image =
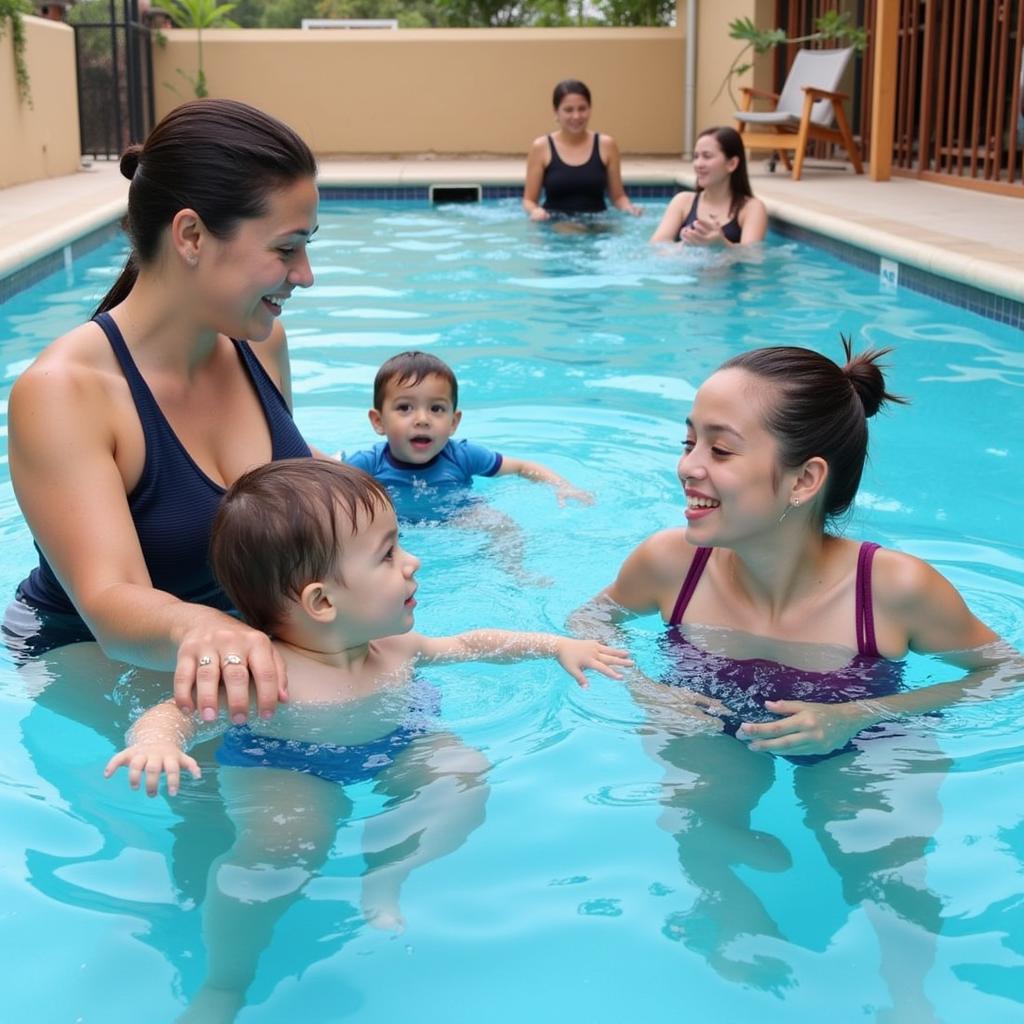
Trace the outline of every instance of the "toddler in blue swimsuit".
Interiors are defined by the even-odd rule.
[[[371,474],[388,488],[400,517],[410,523],[441,518],[461,526],[485,530],[493,536],[503,562],[520,581],[527,581],[521,565],[521,544],[517,525],[493,508],[470,502],[470,490],[475,476],[493,477],[513,474],[553,486],[560,504],[570,499],[591,505],[594,496],[576,487],[543,464],[504,455],[468,440],[452,440],[463,414],[458,408],[458,382],[452,369],[439,358],[421,351],[406,351],[387,360],[376,374],[370,424],[385,440],[368,449],[345,456],[345,461]]]
[[[238,832],[234,848],[213,865],[206,908],[210,974],[202,999],[241,999],[257,960],[288,900],[265,900],[246,892],[246,872],[263,872],[253,886],[265,893],[266,870],[279,869],[290,900],[329,853],[338,821],[352,811],[345,786],[369,781],[390,800],[379,848],[364,831],[369,868],[363,880],[364,915],[385,928],[399,926],[398,891],[411,868],[458,847],[483,816],[485,758],[438,727],[434,694],[413,676],[419,664],[475,660],[498,662],[552,656],[583,686],[587,668],[619,679],[618,669],[629,664],[626,653],[598,643],[549,634],[484,629],[435,639],[412,632],[419,561],[400,546],[395,512],[383,486],[361,470],[329,460],[307,458],[272,462],[243,475],[225,495],[211,531],[211,562],[215,576],[248,623],[271,634],[288,674],[290,702],[276,712],[272,724],[257,720],[230,728],[219,753],[221,787]],[[196,731],[196,720],[169,701],[145,712],[131,729],[127,747],[108,762],[106,776],[127,765],[130,784],[155,795],[164,774],[169,795],[177,793],[182,769],[198,778],[200,767],[184,750]]]

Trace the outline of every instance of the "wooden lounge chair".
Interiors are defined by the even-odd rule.
[[[843,106],[846,95],[835,91],[853,52],[852,48],[822,50],[799,50],[780,94],[743,87],[742,111],[735,112],[736,126],[748,149],[765,149],[779,152],[787,170],[792,169],[792,180],[800,180],[808,139],[820,139],[842,145],[858,174],[864,173],[860,150],[853,138]],[[754,98],[775,100],[775,109],[769,112],[751,111]],[[790,162],[789,151],[794,151],[794,160]],[[774,171],[774,157],[770,167]],[[837,127],[832,127],[834,117]]]

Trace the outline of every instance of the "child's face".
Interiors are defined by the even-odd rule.
[[[419,465],[427,463],[439,453],[454,433],[461,419],[461,412],[454,410],[449,382],[439,375],[429,374],[413,385],[407,381],[393,380],[388,383],[380,410],[372,409],[368,415],[376,433],[386,436],[393,456],[403,462]]]
[[[365,509],[360,508],[354,527],[346,529],[344,516],[339,524],[344,538],[334,580],[330,585],[332,598],[338,611],[338,621],[344,623],[346,632],[355,644],[407,632],[413,625],[417,583],[413,577],[421,562],[399,545],[396,516],[390,506],[378,508],[372,520]]]

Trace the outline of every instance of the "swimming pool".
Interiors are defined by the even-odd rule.
[[[692,744],[667,780],[642,715],[621,686],[599,678],[584,692],[547,663],[431,669],[442,692],[444,724],[492,762],[485,820],[458,849],[414,872],[403,889],[404,934],[370,929],[359,915],[362,824],[388,812],[364,786],[325,866],[279,924],[240,1021],[594,1021],[713,1015],[721,1021],[1018,1021],[1024,1000],[1022,699],[958,708],[921,723],[861,773],[840,780],[765,758],[749,777],[733,774],[726,739]],[[297,421],[310,442],[332,452],[374,441],[365,416],[376,365],[401,348],[427,347],[452,363],[461,380],[462,435],[547,464],[598,496],[597,507],[558,506],[547,489],[510,478],[479,483],[478,490],[525,528],[528,569],[554,586],[517,588],[473,533],[426,525],[407,528],[403,542],[423,559],[417,625],[428,634],[492,624],[558,630],[569,613],[610,579],[623,556],[651,530],[682,521],[675,467],[684,417],[696,385],[725,357],[750,345],[795,342],[838,356],[841,329],[862,344],[893,345],[891,386],[914,403],[872,421],[872,457],[849,532],[926,557],[951,578],[981,617],[1019,647],[1024,641],[1024,547],[1021,543],[1024,357],[1020,332],[899,290],[808,247],[782,240],[743,256],[651,252],[643,242],[655,218],[612,221],[610,230],[570,236],[526,222],[514,201],[472,206],[325,204],[311,255],[318,283],[287,307]],[[201,913],[208,865],[231,839],[220,808],[210,744],[199,754],[208,778],[173,803],[149,801],[99,773],[137,707],[160,689],[127,671],[108,692],[96,693],[105,667],[76,649],[17,672],[0,652],[0,789],[3,931],[8,971],[5,1017],[51,1021],[173,1020],[204,975]],[[113,243],[3,305],[5,389],[40,347],[86,316],[123,261]],[[15,504],[3,460],[0,585],[8,595],[32,561],[31,542]],[[657,671],[659,623],[645,619],[629,631],[640,664]],[[942,666],[914,657],[909,674],[917,682],[950,674]],[[705,804],[675,800],[679,786],[707,782]]]

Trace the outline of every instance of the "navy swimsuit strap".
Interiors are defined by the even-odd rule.
[[[94,321],[102,329],[108,340],[128,384],[147,442],[147,447],[152,444],[153,431],[158,430],[163,420],[163,416],[149,387],[137,367],[118,326],[108,312],[101,312],[94,317]]]

